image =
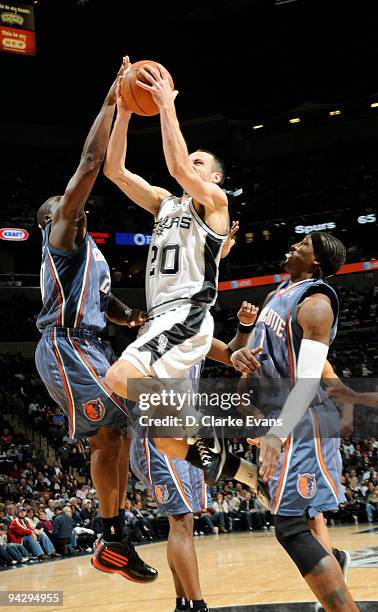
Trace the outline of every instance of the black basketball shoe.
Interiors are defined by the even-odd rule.
[[[91,559],[92,566],[101,571],[111,573],[117,573],[129,580],[136,582],[151,582],[157,579],[158,575],[157,571],[142,560],[137,553],[133,545],[129,542],[107,542],[101,539]]]

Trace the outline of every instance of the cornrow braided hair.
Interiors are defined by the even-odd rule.
[[[314,275],[317,278],[321,278],[324,280],[336,274],[344,263],[346,258],[346,250],[344,244],[336,237],[326,232],[318,231],[310,233],[315,257],[319,261],[319,265]]]

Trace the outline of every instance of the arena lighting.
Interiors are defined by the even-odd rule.
[[[252,128],[253,129],[255,130],[263,128],[264,125],[263,124],[259,124],[257,125],[253,125]]]
[[[341,110],[333,110],[335,111],[330,111],[329,114],[331,116],[339,115],[341,114]]]
[[[293,124],[301,122],[301,119],[298,117],[294,118],[289,119],[289,123]]]
[[[370,104],[371,109],[372,108],[374,108],[378,107],[378,102],[374,102]]]

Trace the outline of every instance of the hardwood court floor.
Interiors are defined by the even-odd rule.
[[[315,599],[295,567],[275,539],[273,532],[242,532],[215,536],[199,537],[195,539],[204,596],[211,607],[263,603],[311,602]],[[166,542],[144,546],[138,549],[143,558],[159,570],[160,576],[156,582],[144,585],[130,582],[117,575],[109,575],[92,569],[88,556],[65,559],[50,563],[36,564],[17,570],[0,572],[0,590],[64,590],[64,607],[38,606],[32,610],[75,612],[79,611],[128,612],[172,612],[175,599],[173,585],[166,559]],[[349,572],[348,582],[355,600],[378,601],[378,568],[352,568]],[[368,526],[332,528],[331,532],[332,542],[339,548],[351,551],[371,547],[378,546],[377,533],[357,533]],[[8,609],[24,612],[25,607],[13,607]]]

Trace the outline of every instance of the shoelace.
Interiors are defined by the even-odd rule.
[[[213,456],[206,445],[205,445],[200,439],[196,441],[196,445],[202,464],[205,466],[209,465],[212,462]]]

